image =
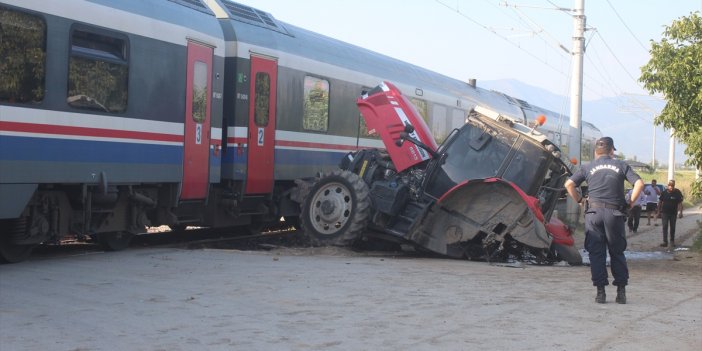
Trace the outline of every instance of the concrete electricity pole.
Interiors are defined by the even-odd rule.
[[[656,169],[655,161],[656,157],[656,151],[655,153],[656,147],[656,126],[654,122],[653,126],[653,147],[652,154],[651,167],[652,171],[655,171]],[[654,121],[655,121],[655,115],[654,117]]]
[[[674,135],[675,129],[671,127],[670,134],[669,152],[668,167],[668,180],[672,180],[674,179],[675,157],[675,139]]]
[[[570,158],[576,160],[579,167],[581,160],[581,148],[582,126],[581,113],[582,115],[583,66],[583,62],[585,47],[585,40],[584,36],[586,20],[584,13],[584,0],[575,0],[574,19],[574,32],[573,39],[572,60],[571,94],[570,105],[570,117],[569,140],[568,150]],[[571,197],[567,197],[568,220],[572,223],[579,221],[579,206]]]

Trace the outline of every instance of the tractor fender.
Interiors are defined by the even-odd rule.
[[[553,238],[554,244],[558,244],[568,246],[574,246],[574,240],[571,229],[564,223],[561,220],[554,216],[552,216],[549,222],[545,225],[546,229]]]
[[[426,216],[413,226],[407,235],[408,239],[434,252],[456,258],[463,258],[470,246],[496,242],[501,243],[510,238],[524,245],[538,249],[550,249],[552,239],[543,223],[544,218],[538,206],[538,200],[527,195],[519,188],[512,183],[499,178],[467,180],[453,187],[432,204]]]

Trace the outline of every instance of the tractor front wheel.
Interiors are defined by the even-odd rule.
[[[318,245],[350,246],[363,234],[369,222],[371,201],[368,186],[357,174],[343,170],[336,170],[331,173],[320,178],[314,185],[303,203],[301,218],[301,224],[303,231],[310,239],[313,244]]]

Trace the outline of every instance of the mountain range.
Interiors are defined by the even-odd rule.
[[[647,100],[642,103],[639,96],[619,96],[590,100],[583,100],[582,111],[582,120],[592,123],[602,132],[603,136],[609,136],[614,139],[618,154],[622,153],[628,159],[650,163],[653,155],[654,128],[653,124],[654,112],[642,111],[641,106],[651,110],[660,111],[664,106],[664,102]],[[509,79],[500,80],[478,81],[477,85],[482,88],[501,92],[526,101],[530,103],[569,116],[570,106],[569,96],[556,94],[545,89],[527,84],[517,80]],[[660,127],[655,127],[655,159],[659,165],[667,165],[669,160],[670,132]],[[688,158],[684,155],[684,145],[676,143],[675,150],[675,164],[681,164]]]

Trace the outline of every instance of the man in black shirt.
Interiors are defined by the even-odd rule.
[[[618,286],[616,302],[622,304],[626,303],[625,287],[628,283],[629,274],[624,251],[627,246],[625,231],[625,226],[627,206],[624,194],[624,179],[634,185],[631,197],[631,204],[636,203],[644,186],[643,182],[627,163],[614,158],[615,149],[612,138],[608,137],[597,139],[595,153],[596,159],[589,164],[582,167],[577,171],[566,181],[565,186],[570,196],[576,201],[580,203],[583,199],[576,189],[582,182],[587,181],[588,187],[588,197],[585,207],[585,247],[589,254],[593,286],[597,287],[596,303],[606,303],[605,286],[609,284],[606,263],[607,250],[611,259],[611,272],[614,278],[612,284]]]
[[[664,247],[668,246],[668,228],[670,225],[670,250],[674,249],[675,245],[676,214],[678,214],[681,219],[683,215],[683,209],[682,204],[683,200],[683,196],[679,189],[675,189],[675,180],[670,180],[665,191],[662,192],[659,199],[659,209],[661,216],[663,231],[663,243],[660,245]]]

